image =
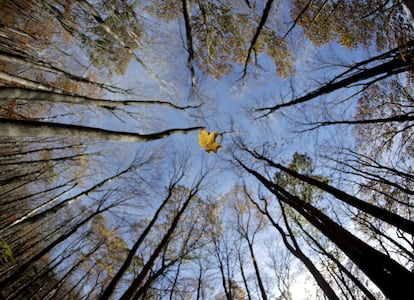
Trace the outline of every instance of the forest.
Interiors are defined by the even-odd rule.
[[[0,299],[117,300],[147,299],[194,300],[307,300],[332,299],[361,300],[408,299],[413,292],[414,268],[414,6],[411,0],[19,0],[0,0]]]

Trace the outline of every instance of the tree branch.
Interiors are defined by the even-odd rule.
[[[124,100],[97,99],[79,95],[75,95],[53,91],[46,91],[26,88],[8,87],[0,87],[0,99],[18,99],[36,101],[61,102],[75,104],[90,105],[103,107],[108,109],[121,108],[128,106],[141,105],[159,105],[168,106],[179,110],[183,110],[193,108],[199,108],[201,105],[195,106],[197,105],[180,106],[167,101],[155,100],[135,100],[137,99]]]
[[[192,131],[200,130],[204,127],[196,127],[172,129],[150,134],[142,134],[130,132],[114,131],[84,126],[58,123],[44,122],[24,120],[16,120],[0,118],[1,131],[0,135],[12,137],[25,137],[29,136],[40,137],[51,137],[74,138],[87,138],[99,141],[139,142],[147,142],[168,137],[169,136],[178,133],[185,134]]]
[[[400,123],[410,121],[414,121],[414,116],[412,115],[407,114],[405,115],[398,115],[386,118],[365,119],[355,120],[330,121],[325,121],[310,123],[306,125],[313,126],[313,127],[306,129],[309,130],[314,130],[321,127],[325,126],[338,125],[347,125],[366,124],[385,123],[396,122]]]
[[[382,75],[382,79],[400,73],[407,71],[413,68],[413,58],[410,52],[414,43],[412,41],[406,45],[410,47],[403,47],[404,52],[397,57],[393,57],[395,53],[399,48],[394,49],[395,51],[386,52],[393,58],[386,62],[373,67],[364,69],[338,81],[336,79],[346,74],[349,70],[337,76],[328,83],[319,88],[300,97],[294,99],[288,102],[266,107],[256,109],[257,112],[262,112],[267,111],[262,115],[259,118],[267,116],[282,108],[293,106],[302,103],[307,102],[318,97],[332,92],[339,89],[344,88],[359,82]],[[366,65],[366,63],[372,61],[368,60],[357,64],[356,65]],[[384,57],[378,56],[379,59],[385,59]],[[350,68],[355,69],[355,64]]]
[[[190,71],[191,75],[191,83],[194,88],[195,85],[195,72],[193,64],[194,56],[193,44],[192,37],[192,33],[191,20],[190,20],[188,3],[186,0],[182,0],[182,10],[184,18],[185,23],[186,35],[186,41],[187,45],[188,57],[187,65]]]
[[[273,0],[268,0],[265,7],[260,21],[249,47],[247,55],[244,66],[243,73],[241,79],[242,79],[246,76],[248,63],[250,59],[251,53],[255,47],[257,41],[264,26],[266,22],[272,6],[273,2]]]

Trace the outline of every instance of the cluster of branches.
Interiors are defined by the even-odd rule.
[[[354,195],[329,183],[328,179],[304,173],[297,165],[285,166],[239,142],[242,155],[231,157],[245,178],[252,175],[269,194],[258,193],[256,198],[247,183],[222,198],[228,199],[233,215],[227,215],[224,208],[201,192],[206,173],[202,173],[189,186],[186,176],[192,172],[185,168],[184,160],[174,165],[163,166],[169,176],[167,184],[149,180],[149,174],[137,175],[144,169],[156,170],[155,157],[142,155],[129,164],[124,162],[112,169],[112,175],[105,174],[96,141],[144,143],[165,138],[173,134],[192,132],[202,127],[172,128],[149,134],[104,129],[72,122],[69,116],[65,122],[42,121],[38,111],[29,116],[25,108],[58,106],[72,109],[72,114],[91,109],[98,115],[107,112],[115,114],[145,105],[159,106],[182,112],[199,106],[182,106],[169,101],[137,99],[118,100],[102,97],[102,91],[126,94],[127,90],[69,71],[37,54],[52,46],[52,33],[41,42],[38,34],[6,22],[1,27],[0,61],[3,65],[0,74],[1,127],[0,172],[0,237],[1,245],[0,296],[6,299],[51,298],[152,299],[161,295],[171,299],[193,295],[196,300],[207,298],[208,291],[226,299],[270,298],[273,290],[257,249],[261,235],[269,225],[278,232],[286,249],[303,263],[328,298],[353,297],[354,287],[362,297],[376,300],[379,296],[363,283],[366,277],[389,299],[401,299],[410,293],[409,286],[414,280],[413,273],[408,269],[412,260],[414,225],[412,218],[412,168],[404,169],[375,160],[371,155],[346,150],[346,159],[336,161],[339,173],[361,178],[359,195]],[[59,28],[93,53],[105,53],[105,47],[120,51],[137,62],[153,77],[161,82],[134,51],[141,44],[131,29],[140,27],[134,12],[125,1],[116,1],[134,26],[119,33],[115,25],[123,22],[104,18],[106,6],[102,4],[101,11],[87,1],[77,1],[72,8],[70,2],[62,10],[57,2],[28,1],[26,6],[4,1],[19,14],[26,10],[46,12]],[[375,84],[413,70],[413,40],[390,50],[354,64],[317,89],[290,101],[257,109],[261,118],[284,108],[298,106],[340,89],[360,86],[358,93],[367,91]],[[320,121],[307,124],[312,129],[333,125],[402,124],[403,128],[389,126],[389,132],[404,132],[404,144],[410,144],[413,117],[411,104],[402,103],[404,113],[349,120]],[[202,55],[196,55],[196,42],[207,41],[211,46],[210,36],[195,38],[200,28],[193,28],[191,2],[182,0],[178,7],[185,26],[185,41],[192,87],[197,83],[194,62]],[[267,0],[241,58],[245,78],[252,54],[257,52],[275,1]],[[334,213],[330,214],[316,202],[325,197],[344,206],[362,231],[368,231],[377,245],[373,245],[347,230]],[[289,298],[289,275],[273,266],[276,276],[270,278],[278,286],[280,297]],[[311,6],[313,1],[308,1],[281,40],[285,39]],[[199,27],[208,28],[208,6],[198,2],[200,16],[206,19]],[[81,17],[94,29],[86,32],[74,20]],[[58,77],[62,84],[48,84],[42,77]],[[245,157],[262,163],[262,169],[246,163]],[[145,202],[146,198],[157,199],[153,212]],[[146,190],[162,188],[164,194],[148,195]],[[317,263],[306,249],[315,251],[320,259]],[[140,222],[130,221],[141,208]],[[251,2],[244,1],[249,10],[255,10]],[[229,17],[224,25],[232,25],[235,19]],[[36,70],[33,74],[19,76],[27,70]],[[92,170],[92,157],[100,167]],[[230,230],[223,225],[230,220],[233,226]],[[224,4],[215,10],[226,13]],[[212,287],[211,282],[220,282],[220,288]],[[361,109],[373,110],[366,102]],[[95,89],[93,93],[84,93],[85,88]],[[397,232],[397,239],[390,234],[391,230]],[[287,271],[289,264],[281,262]],[[396,103],[390,102],[385,111]],[[412,102],[411,93],[405,97]]]
[[[305,265],[327,297],[331,299],[339,299],[339,296],[309,257],[304,252],[298,241],[299,233],[292,228],[299,227],[305,237],[315,250],[336,265],[336,274],[344,273],[347,278],[369,299],[376,299],[375,295],[368,289],[364,285],[356,275],[348,271],[341,260],[334,256],[321,243],[322,237],[315,237],[311,230],[303,225],[309,224],[332,243],[354,263],[383,293],[388,299],[400,299],[408,290],[409,282],[413,280],[413,274],[408,268],[413,258],[407,245],[401,240],[392,238],[387,231],[375,224],[386,224],[398,231],[403,239],[412,237],[414,233],[414,222],[408,218],[402,216],[378,205],[372,204],[335,187],[326,181],[311,175],[300,173],[297,166],[287,167],[270,159],[264,154],[250,149],[240,142],[239,146],[241,150],[263,164],[266,171],[259,171],[258,167],[250,166],[239,157],[234,156],[235,161],[246,172],[254,177],[275,198],[267,197],[259,193],[257,201],[245,186],[245,194],[255,206],[260,213],[266,216],[271,225],[279,232],[287,249]],[[353,234],[332,218],[322,209],[317,196],[318,191],[349,206],[349,211],[358,216],[358,221],[374,232],[378,239],[391,243],[394,248],[399,249],[395,253],[404,258],[405,263],[398,263],[383,244],[384,248],[380,251]],[[361,156],[361,159],[373,169],[388,171],[404,176],[403,172],[381,165]],[[289,185],[274,178],[272,174],[285,174],[288,178]],[[279,204],[284,228],[276,216],[275,202]],[[370,177],[375,175],[370,172],[360,169],[360,176]],[[343,279],[339,279],[345,289],[350,289],[350,283]],[[409,202],[397,204],[410,210],[412,206]],[[400,189],[399,199],[405,193],[411,194],[409,190]],[[386,178],[378,176],[375,180],[385,183]],[[312,187],[310,196],[307,191],[306,187]],[[291,212],[292,208],[295,214]]]

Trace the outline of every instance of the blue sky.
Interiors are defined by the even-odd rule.
[[[204,164],[216,167],[209,179],[213,187],[212,193],[224,193],[231,189],[239,180],[238,176],[226,167],[225,159],[229,157],[228,149],[232,143],[232,137],[240,136],[254,147],[265,143],[273,145],[278,159],[287,163],[294,152],[308,153],[314,158],[317,165],[323,170],[325,162],[318,159],[320,147],[329,148],[330,143],[352,143],[353,137],[349,131],[333,132],[331,128],[299,134],[294,131],[300,129],[294,122],[315,115],[324,117],[320,106],[324,99],[315,99],[307,105],[300,105],[301,109],[295,108],[284,110],[288,118],[277,112],[264,119],[255,120],[252,109],[292,99],[292,86],[297,97],[316,88],[330,77],[341,72],[340,68],[324,68],[315,71],[315,66],[321,66],[318,56],[334,60],[338,58],[348,62],[358,61],[365,57],[367,51],[360,49],[352,50],[333,44],[318,48],[305,39],[300,37],[300,28],[290,36],[290,43],[295,54],[297,74],[293,78],[282,79],[276,76],[276,65],[265,55],[258,56],[260,67],[256,75],[254,65],[249,65],[249,74],[245,79],[239,80],[242,72],[241,66],[236,66],[233,73],[218,80],[203,75],[196,69],[197,78],[196,93],[189,87],[190,77],[187,67],[187,53],[182,39],[183,29],[179,22],[159,23],[160,40],[167,38],[169,42],[165,44],[158,44],[136,52],[154,73],[150,74],[135,61],[131,62],[125,75],[112,78],[114,82],[121,87],[134,89],[136,96],[108,95],[108,97],[122,99],[140,98],[171,101],[176,104],[204,104],[199,110],[178,111],[173,109],[156,106],[139,107],[133,117],[120,113],[119,117],[124,118],[122,122],[109,113],[99,114],[88,112],[79,119],[94,126],[115,130],[150,133],[172,128],[182,127],[203,126],[208,130],[224,133],[219,139],[223,146],[217,154],[207,153],[198,145],[197,132],[192,132],[186,135],[174,135],[164,140],[141,144],[124,144],[110,143],[111,151],[107,153],[108,163],[102,171],[94,177],[94,181],[109,174],[112,175],[128,166],[137,153],[147,154],[153,151],[171,157],[183,150],[187,151],[192,166],[185,181],[191,184]],[[155,172],[168,172],[169,164],[164,163],[155,167]],[[345,97],[351,90],[335,92],[334,97]],[[350,104],[347,109],[351,115],[355,104]],[[342,112],[344,107],[340,105],[334,113]],[[104,159],[98,158],[96,164],[102,163]],[[157,203],[150,203],[150,207],[154,209]],[[164,182],[160,182],[161,188]]]

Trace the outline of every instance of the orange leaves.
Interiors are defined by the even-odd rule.
[[[204,129],[198,134],[199,144],[201,147],[205,148],[206,152],[208,152],[212,151],[217,154],[217,150],[222,146],[214,140],[217,138],[218,134],[219,133],[215,132],[208,133],[206,129]]]

